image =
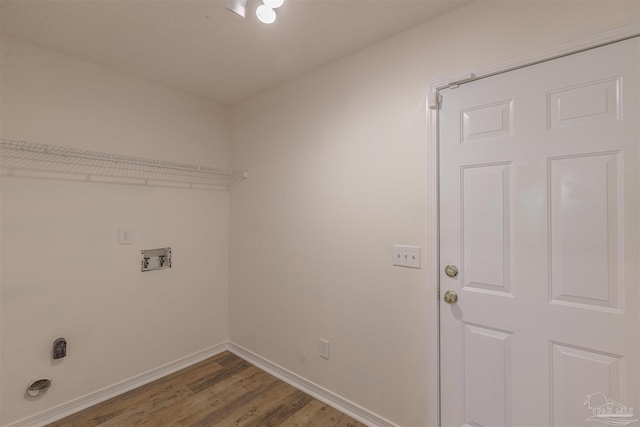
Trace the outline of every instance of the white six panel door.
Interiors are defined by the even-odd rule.
[[[439,116],[440,134],[440,291],[454,290],[459,298],[455,304],[441,303],[441,414],[443,426],[497,427],[502,426],[598,426],[594,415],[599,414],[597,421],[632,421],[638,419],[625,409],[640,409],[638,396],[639,372],[639,250],[640,84],[640,40],[636,38],[444,90]],[[460,274],[452,278],[443,273],[447,264],[457,265]],[[618,416],[606,418],[609,410]]]

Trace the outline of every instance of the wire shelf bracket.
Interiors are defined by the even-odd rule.
[[[83,150],[5,139],[0,139],[0,176],[48,179],[55,179],[156,186],[209,190],[229,191],[248,176],[248,172],[136,157]]]

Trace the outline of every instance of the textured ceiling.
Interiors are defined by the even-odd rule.
[[[1,33],[8,36],[192,93],[229,105],[245,99],[261,91],[277,85],[449,11],[467,4],[469,0],[287,0],[278,11],[278,20],[272,26],[259,23],[253,12],[260,0],[249,0],[247,17],[243,19],[227,10],[225,0],[0,0]]]

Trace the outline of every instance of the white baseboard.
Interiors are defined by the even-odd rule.
[[[373,427],[397,427],[397,425],[326,389],[280,366],[234,343],[230,342],[228,345],[228,350],[250,363],[274,376],[279,379],[359,421]]]
[[[41,412],[6,425],[3,427],[40,427],[61,419],[74,413],[156,380],[177,371],[199,362],[229,349],[228,343],[225,342],[197,352],[117,383]]]
[[[250,363],[298,389],[329,405],[361,422],[373,427],[397,427],[397,425],[326,389],[266,359],[232,342],[225,342],[197,352],[99,390],[95,391],[73,400],[22,419],[3,426],[4,427],[41,427],[136,388],[144,385],[199,362],[222,352],[228,350]]]

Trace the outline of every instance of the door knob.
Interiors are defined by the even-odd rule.
[[[446,275],[449,277],[453,278],[457,276],[458,274],[458,268],[454,265],[451,264],[446,266],[444,270]]]
[[[448,290],[450,291],[446,291],[444,295],[444,301],[449,304],[453,304],[457,302],[458,298],[457,293],[454,291]]]

